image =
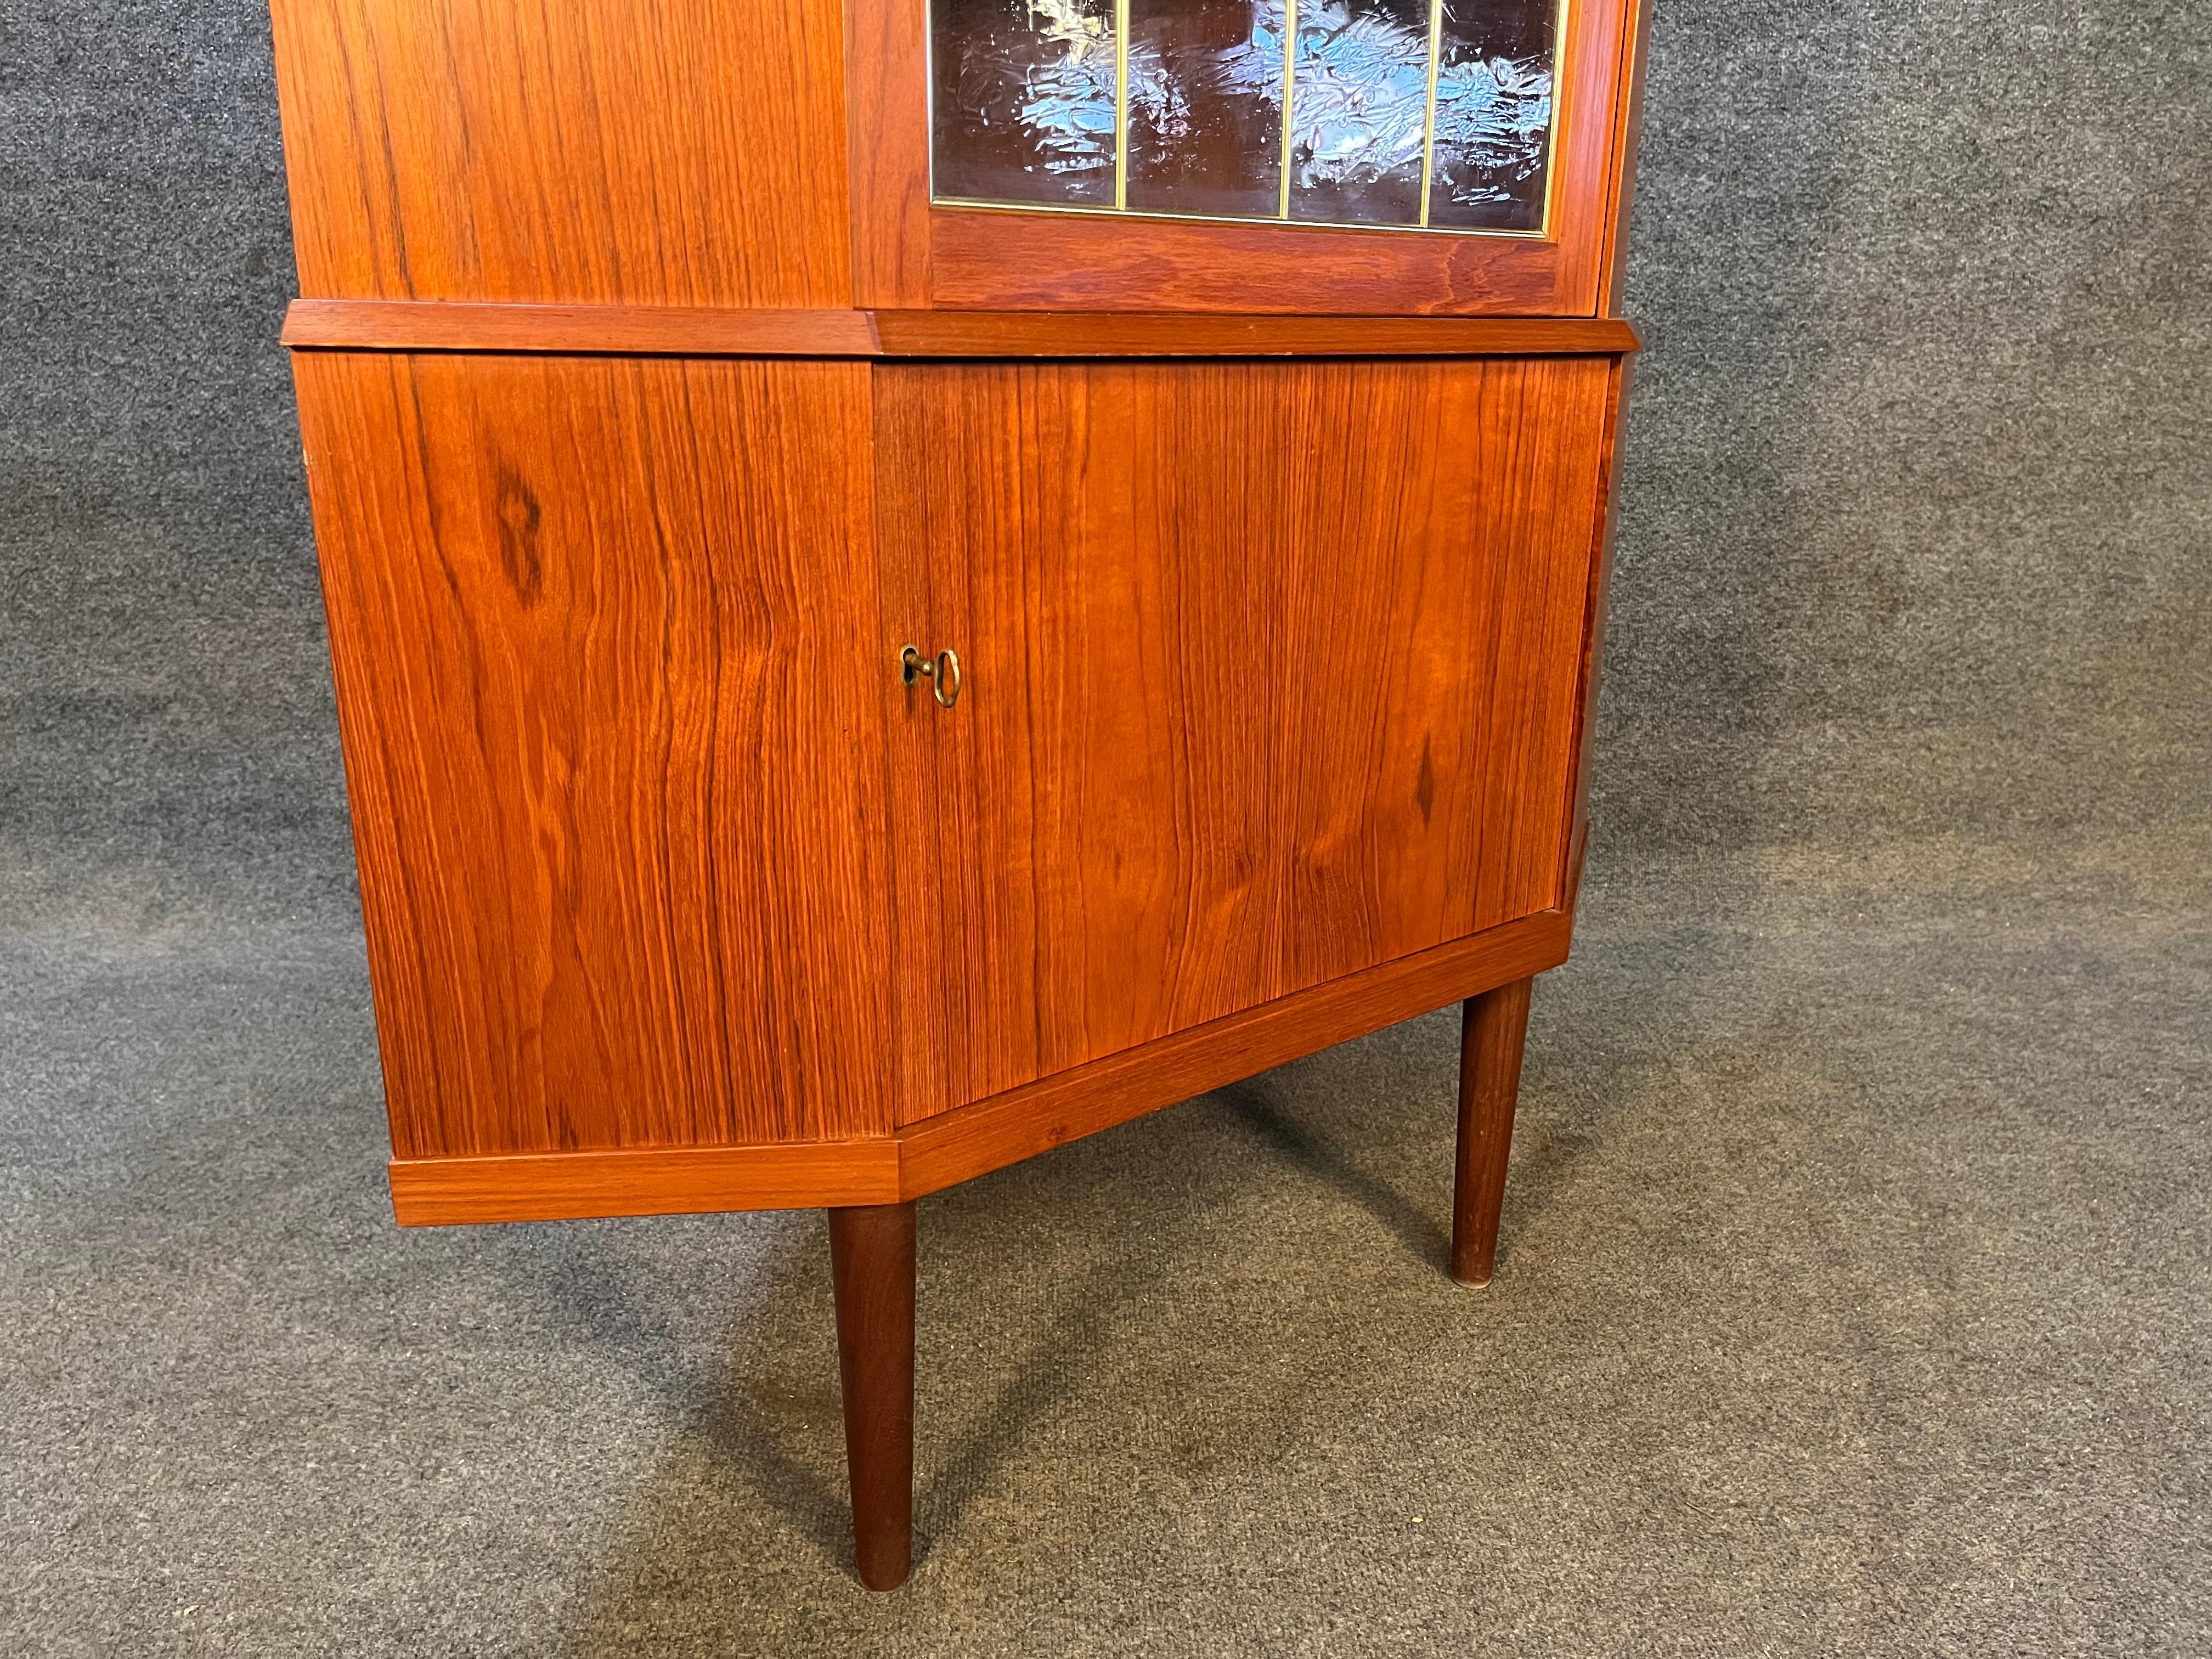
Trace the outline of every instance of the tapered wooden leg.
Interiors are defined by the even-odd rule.
[[[1464,1005],[1451,1275],[1462,1284],[1481,1286],[1492,1279],[1533,981],[1525,978],[1468,1000]]]
[[[914,1203],[829,1209],[848,1459],[857,1565],[861,1581],[872,1590],[893,1590],[906,1580],[911,1566],[915,1278],[915,1213]]]

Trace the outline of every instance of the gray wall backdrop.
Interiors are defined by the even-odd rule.
[[[1535,1507],[1468,1547],[1518,1565],[1468,1594],[1520,1651],[2203,1651],[2206,915],[2212,775],[2212,11],[2198,0],[1659,1],[1626,307],[1643,329],[1607,662],[1583,956],[1540,1000],[1507,1244],[1529,1299],[1453,1364],[1511,1363],[1457,1435],[1505,1411],[1510,1441],[1466,1492]],[[265,15],[254,0],[11,0],[0,19],[0,1139],[6,1157],[0,1385],[0,1645],[46,1651],[238,1651],[618,1650],[630,1637],[789,1652],[873,1617],[840,1567],[817,1238],[782,1219],[394,1237],[376,1181],[380,1126],[328,667],[279,316],[294,283]],[[1162,1556],[1146,1476],[1094,1461],[1150,1433],[1043,1362],[962,1336],[999,1413],[951,1449],[924,1444],[939,1551],[899,1627],[908,1648],[1126,1650],[1172,1612],[1159,1651],[1293,1650],[1328,1628],[1444,1644],[1471,1618],[1320,1475],[1281,1498],[1261,1543],[1226,1499],[1180,1499],[1205,1527]],[[1295,1285],[1357,1284],[1398,1323],[1358,1338],[1358,1365],[1389,1375],[1423,1265],[1402,1252],[1371,1285],[1325,1243],[1368,1214],[1431,1251],[1445,1141],[1387,1101],[1448,1122],[1449,1022],[1431,1019],[1265,1084],[1273,1093],[1182,1109],[932,1213],[990,1248],[924,1285],[939,1328],[989,1318],[957,1294],[1084,1216],[1108,1255],[1152,1261],[1112,1206],[1146,1199],[1174,1212],[1144,1317],[1065,1311],[1134,1293],[1109,1277],[1008,1281],[1066,1346],[1150,1355],[1184,1401],[1233,1397],[1259,1376],[1183,1377],[1206,1292],[1174,1275],[1233,1246],[1176,1207],[1187,1171],[1271,1157],[1312,1176]],[[1570,1455],[1625,1425],[1735,1472],[1682,1510]],[[526,1452],[484,1425],[628,1395],[602,1437]],[[383,1452],[422,1418],[477,1474],[440,1498]],[[1747,1393],[1669,1336],[1686,1322],[1762,1355]],[[723,1450],[638,1476],[663,1407]],[[644,1522],[606,1521],[578,1465],[645,1481]],[[1360,1493],[1441,1455],[1380,1431]],[[1299,1458],[1206,1418],[1249,1482]],[[981,1537],[1021,1557],[1079,1524],[1081,1546],[996,1582]],[[1350,1516],[1290,1586],[1251,1573],[1304,1548],[1336,1505]],[[787,1363],[811,1378],[793,1417],[750,1382]],[[1359,1420],[1374,1396],[1330,1375],[1298,1385]],[[712,1358],[744,1316],[772,1333],[728,1374]],[[1519,1376],[1578,1376],[1583,1408],[1511,1389]],[[780,1424],[804,1442],[796,1462],[745,1462]],[[1060,1463],[1047,1420],[1065,1408],[1091,1426]],[[1621,1393],[1575,1369],[1616,1340]],[[1656,1313],[1644,1286],[1674,1267],[1687,1302]],[[1216,1351],[1267,1348],[1267,1319]],[[498,1354],[441,1330],[505,1331]]]

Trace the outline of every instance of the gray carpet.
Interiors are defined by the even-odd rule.
[[[2196,5],[1752,6],[1661,0],[1629,307],[1644,326],[1599,757],[1598,830],[1576,961],[1540,985],[1498,1280],[1472,1294],[1443,1279],[1454,1026],[1433,1016],[927,1200],[922,1212],[921,1565],[896,1596],[861,1592],[847,1564],[824,1240],[818,1216],[734,1217],[399,1233],[386,1207],[375,1062],[294,423],[274,328],[291,282],[264,20],[246,0],[126,8],[49,0],[0,24],[0,1653],[47,1654],[1555,1653],[2202,1655],[2212,1647],[2212,19]]]

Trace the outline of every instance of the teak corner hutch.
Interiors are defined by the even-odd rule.
[[[860,1575],[887,1589],[908,1571],[915,1198],[1241,1077],[1460,999],[1466,1006],[1453,1273],[1490,1275],[1532,975],[1565,958],[1583,853],[1584,781],[1622,402],[1635,336],[1615,313],[1644,19],[1629,0],[275,0],[276,40],[301,292],[288,319],[325,583],[390,1115],[394,1207],[407,1224],[804,1206],[830,1210]]]

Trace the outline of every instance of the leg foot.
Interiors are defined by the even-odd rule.
[[[1464,1006],[1451,1267],[1451,1277],[1467,1285],[1483,1285],[1492,1279],[1533,981],[1525,978],[1468,1000]]]
[[[908,1578],[911,1560],[915,1278],[915,1211],[911,1203],[829,1209],[848,1470],[858,1570],[863,1583],[874,1591],[895,1589]]]

